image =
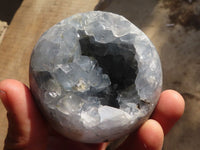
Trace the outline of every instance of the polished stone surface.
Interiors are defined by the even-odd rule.
[[[162,72],[159,58],[155,48],[145,34],[123,17],[115,14],[97,11],[93,12],[78,14],[66,19],[55,25],[42,35],[35,47],[31,57],[30,68],[30,87],[36,102],[52,126],[54,128],[63,135],[75,140],[90,143],[96,143],[116,139],[129,133],[134,130],[150,116],[158,100],[161,91],[162,81]]]

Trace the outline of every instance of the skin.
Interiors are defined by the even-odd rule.
[[[32,96],[28,87],[19,81],[8,79],[0,82],[0,97],[7,111],[9,124],[8,133],[5,141],[5,145],[4,150],[57,150],[55,149],[64,150],[70,149],[79,150],[105,150],[107,143],[93,144],[88,144],[76,142],[63,137],[55,132],[50,128],[45,120],[41,115],[36,106],[33,100]],[[119,148],[119,150],[161,150],[163,145],[164,137],[182,115],[183,114],[185,105],[184,100],[180,94],[175,91],[171,90],[167,90],[162,92],[159,100],[154,112],[151,117],[151,119],[147,120],[137,131],[131,134],[127,139]]]

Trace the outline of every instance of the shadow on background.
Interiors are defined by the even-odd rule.
[[[149,21],[151,21],[151,15],[154,8],[158,2],[158,0],[100,0],[98,5],[95,8],[95,10],[101,10],[115,13],[123,16],[129,20],[134,24],[140,28],[141,28],[144,26],[148,25]]]
[[[6,21],[9,25],[15,13],[20,6],[23,0],[0,0],[0,20],[5,21]]]

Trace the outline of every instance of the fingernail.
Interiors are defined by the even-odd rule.
[[[8,105],[7,102],[8,104],[7,100],[7,96],[5,91],[1,90],[0,91],[0,98],[4,106],[7,110],[8,112]]]

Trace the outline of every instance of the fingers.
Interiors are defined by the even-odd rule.
[[[141,149],[145,149],[144,148],[148,150],[161,150],[162,148],[164,138],[164,134],[162,128],[158,122],[154,120],[151,119],[149,120],[143,124],[139,130],[138,131],[137,136],[139,141],[141,141],[138,143],[143,143],[137,146]]]
[[[162,148],[164,137],[164,136],[162,128],[158,122],[154,120],[150,119],[151,120],[146,121],[138,130],[137,132],[131,134],[128,138],[118,149],[119,150],[135,150],[133,149],[140,150],[161,150]]]
[[[65,149],[74,150],[105,150],[107,145],[108,144],[101,143],[93,144],[83,143],[71,140],[62,136],[50,136],[49,139],[49,143],[51,144],[49,144],[47,149],[50,150],[67,150]]]
[[[30,149],[28,150],[36,149],[41,150],[45,149],[46,142],[47,136],[47,131],[46,126],[43,120],[37,110],[35,106],[30,92],[28,88],[23,84],[15,80],[5,80],[0,83],[0,94],[2,101],[6,108],[8,112],[9,126],[8,134],[6,142],[7,149],[13,150],[16,149]],[[141,150],[145,149],[154,150],[161,150],[163,143],[164,132],[166,134],[171,128],[174,124],[181,116],[184,110],[184,101],[181,95],[176,92],[172,90],[167,90],[162,93],[159,100],[151,119],[144,123],[137,132],[132,134],[119,149],[121,150],[124,149],[129,150],[134,149]]]
[[[0,83],[1,97],[2,101],[8,112],[8,117],[9,125],[8,134],[6,140],[5,149],[11,149],[9,150],[20,149],[27,149],[31,150],[38,146],[42,149],[45,149],[46,144],[44,140],[47,135],[46,127],[44,122],[42,118],[38,112],[33,102],[33,100],[30,92],[28,88],[23,84],[22,83],[15,80],[8,79],[1,82]],[[40,150],[38,148],[38,147],[36,149]]]
[[[119,149],[122,150],[131,150],[135,149],[140,150],[147,150],[145,149],[152,150],[161,150],[162,148],[164,136],[172,127],[175,123],[182,115],[184,111],[184,108],[185,104],[183,99],[181,95],[175,91],[171,90],[167,90],[163,92],[162,91],[160,98],[152,116],[152,119],[149,120],[142,125],[136,133],[131,134],[125,142]]]
[[[159,122],[163,129],[165,134],[170,130],[175,123],[182,115],[183,114],[185,105],[184,100],[180,94],[175,91],[171,90],[167,90],[163,92],[162,93],[159,100],[157,105],[152,116],[152,119],[154,119]]]

